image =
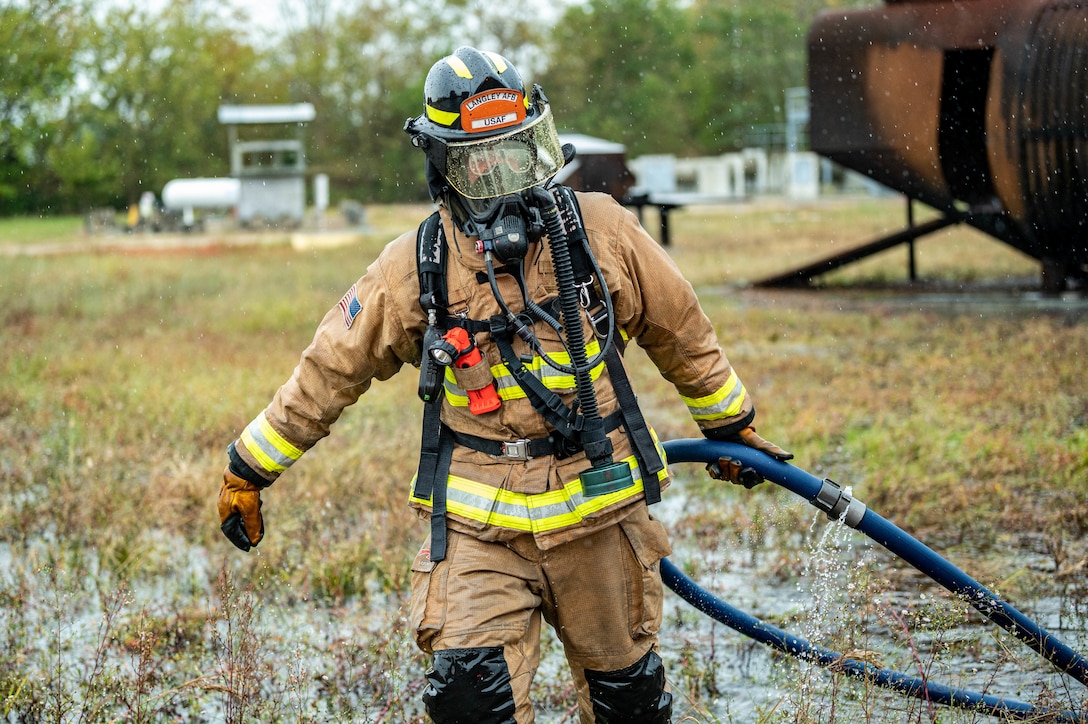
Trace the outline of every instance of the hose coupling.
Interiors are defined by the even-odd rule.
[[[815,507],[824,512],[830,520],[835,521],[841,520],[851,528],[857,528],[865,514],[866,510],[865,504],[846,493],[839,484],[829,479],[824,479],[820,490],[814,499],[810,501]]]

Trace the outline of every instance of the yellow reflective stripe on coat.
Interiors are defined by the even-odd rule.
[[[547,389],[565,391],[576,389],[576,381],[574,375],[568,374],[554,368],[537,355],[524,365],[533,376],[540,380]],[[500,399],[506,401],[526,398],[525,393],[505,364],[491,366],[491,370]],[[457,384],[452,369],[447,367],[445,372],[444,387],[447,400],[452,406],[463,407],[468,405],[467,393]],[[548,355],[558,364],[566,366],[571,365],[570,354],[562,352]],[[600,352],[600,344],[595,340],[586,345],[586,353],[589,359]],[[603,361],[590,370],[590,379],[595,382],[601,375],[605,367]]]
[[[294,446],[273,429],[262,411],[246,428],[241,435],[240,440],[261,466],[268,472],[281,473],[302,456],[303,451]]]
[[[712,420],[723,419],[739,415],[742,411],[746,396],[746,390],[735,372],[731,372],[727,381],[719,390],[712,394],[704,397],[692,398],[681,396],[688,408],[694,420]]]
[[[454,475],[448,477],[446,492],[446,508],[449,513],[490,526],[532,533],[548,532],[575,525],[594,513],[643,493],[644,487],[641,472],[637,465],[635,455],[624,459],[632,468],[633,484],[621,490],[598,496],[584,497],[581,479],[577,478],[558,490],[535,494],[517,493]],[[411,501],[429,507],[432,501],[411,495]],[[667,469],[658,473],[659,480],[667,479]]]

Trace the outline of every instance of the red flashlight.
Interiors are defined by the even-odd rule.
[[[463,327],[454,327],[443,336],[441,341],[431,349],[431,354],[437,363],[446,366],[450,365],[459,370],[480,369],[472,374],[455,375],[459,384],[465,387],[468,395],[470,413],[479,415],[499,408],[501,402],[493,383],[489,368],[474,341]],[[479,381],[474,384],[471,380]]]

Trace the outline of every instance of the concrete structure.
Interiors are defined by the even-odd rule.
[[[313,104],[301,103],[290,105],[221,106],[218,111],[218,121],[228,127],[232,176],[240,181],[239,199],[236,211],[238,222],[243,225],[274,223],[295,226],[302,224],[306,206],[305,169],[305,153],[301,135],[304,125],[316,117]],[[294,138],[242,140],[239,135],[239,126],[252,128],[258,126],[280,126],[294,130]]]
[[[786,158],[779,155],[772,156],[762,149],[750,148],[738,152],[705,157],[683,158],[661,154],[641,156],[628,162],[635,175],[636,182],[632,192],[657,197],[679,194],[708,201],[720,201],[739,200],[754,195],[785,192],[788,175]]]

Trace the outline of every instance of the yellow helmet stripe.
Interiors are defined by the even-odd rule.
[[[456,74],[460,77],[468,79],[472,79],[472,73],[461,59],[454,55],[452,55],[445,58],[446,62]]]
[[[457,120],[460,114],[455,112],[449,112],[427,105],[426,108],[426,113],[429,120],[446,127],[452,126]]]
[[[503,73],[507,70],[507,66],[503,57],[495,53],[488,51],[483,51],[486,56],[490,58],[498,73]]]

